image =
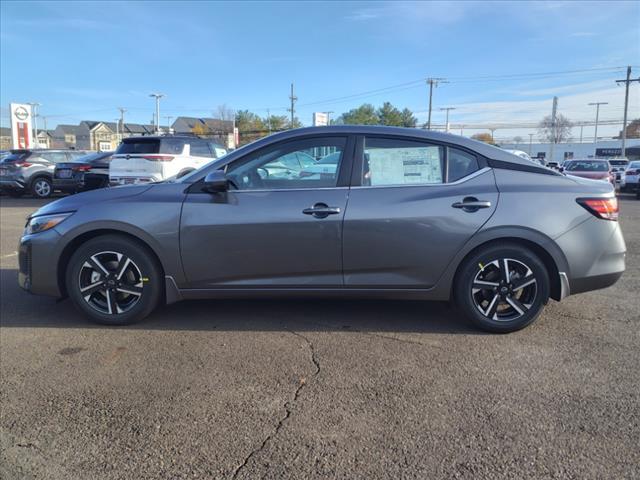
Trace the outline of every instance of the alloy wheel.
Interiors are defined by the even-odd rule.
[[[78,283],[80,292],[85,301],[94,309],[103,314],[115,315],[124,313],[132,309],[138,302],[142,296],[143,290],[143,278],[139,268],[132,259],[121,253],[112,251],[104,251],[90,256],[83,264],[79,272]]]
[[[50,195],[51,191],[51,186],[47,180],[44,180],[40,179],[42,180],[37,180],[34,185],[34,190],[39,197],[46,197]]]
[[[473,303],[483,316],[495,321],[514,321],[527,313],[535,301],[538,290],[536,277],[531,269],[521,261],[509,258],[502,258],[493,261],[486,265],[478,263],[479,270],[475,276],[471,289]]]

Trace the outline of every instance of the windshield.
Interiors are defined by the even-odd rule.
[[[628,162],[626,161],[628,160],[609,160],[610,165],[615,166],[626,166]]]
[[[608,171],[609,167],[608,162],[602,161],[574,161],[568,162],[565,166],[565,171],[574,171],[597,172]]]
[[[633,161],[627,166],[630,168],[640,168],[640,161]]]

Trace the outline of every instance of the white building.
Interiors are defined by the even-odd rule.
[[[621,156],[621,140],[603,140],[596,143],[561,143],[553,145],[553,160],[551,157],[551,152],[552,148],[550,143],[534,143],[530,145],[528,142],[500,144],[501,147],[507,149],[515,149],[523,151],[527,153],[532,157],[544,158],[547,161],[555,161],[560,162],[570,158],[612,158]],[[626,139],[627,158],[632,159],[638,158],[640,154],[640,139]]]

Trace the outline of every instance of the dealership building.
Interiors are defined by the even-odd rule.
[[[532,157],[543,158],[547,161],[554,161],[561,162],[568,159],[575,158],[613,158],[622,156],[622,142],[619,138],[614,140],[603,140],[596,143],[560,143],[552,145],[551,143],[534,143],[530,144],[526,142],[517,143],[506,143],[500,144],[501,148],[520,150],[526,152]],[[630,160],[640,160],[640,139],[635,138],[626,140],[626,157]]]

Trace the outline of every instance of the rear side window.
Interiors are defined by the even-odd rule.
[[[191,143],[190,150],[190,154],[193,156],[213,158],[213,156],[208,144],[203,141],[197,141]]]
[[[477,157],[474,155],[458,149],[449,147],[447,150],[447,182],[449,183],[457,181],[471,174],[479,169]]]
[[[160,145],[160,153],[165,154],[179,155],[183,153],[185,142],[183,139],[173,138],[162,138]]]
[[[381,138],[366,138],[365,142],[362,178],[362,185],[379,186],[392,186],[430,184],[441,184],[444,180],[444,147],[418,141]]]
[[[62,162],[66,162],[68,159],[65,153],[63,152],[44,152],[37,155],[50,162],[57,163]]]
[[[215,143],[209,143],[209,146],[212,152],[213,152],[214,158],[219,158],[225,155],[226,155],[227,151],[226,149]]]

